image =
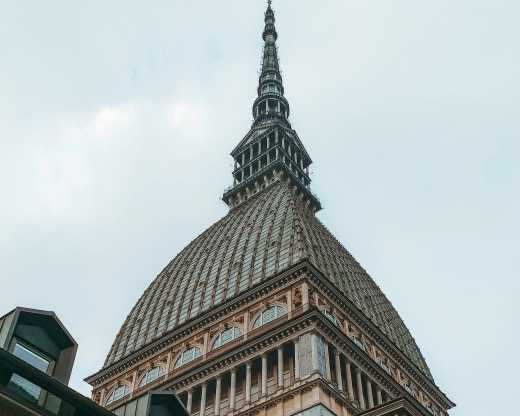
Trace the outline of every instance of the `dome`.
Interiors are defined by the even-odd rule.
[[[145,291],[126,319],[115,339],[105,362],[106,368],[165,335],[177,326],[186,322],[264,281],[268,280],[301,260],[306,259],[316,267],[385,333],[394,343],[428,378],[432,378],[425,360],[409,331],[395,309],[374,281],[346,249],[340,244],[302,200],[294,194],[293,189],[287,182],[279,180],[235,208],[195,239],[170,262]]]

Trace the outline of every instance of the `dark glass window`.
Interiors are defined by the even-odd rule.
[[[47,373],[50,367],[51,361],[40,354],[36,353],[17,342],[14,347],[13,354],[36,368],[41,371]]]
[[[44,373],[49,373],[52,367],[52,361],[44,356],[25,346],[18,342],[16,342],[13,349],[12,353],[16,356]],[[37,403],[40,399],[42,395],[42,389],[38,386],[22,377],[17,374],[13,374],[9,382],[8,387],[13,391],[17,392],[22,396],[31,401]]]

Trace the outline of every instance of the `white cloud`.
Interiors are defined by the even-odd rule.
[[[136,120],[139,114],[139,109],[137,105],[133,103],[124,103],[118,105],[105,107],[99,110],[96,114],[93,122],[96,133],[102,136],[109,136],[122,131],[129,129]]]

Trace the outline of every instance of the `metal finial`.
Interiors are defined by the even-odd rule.
[[[268,6],[270,7],[272,3],[272,0],[268,0]]]

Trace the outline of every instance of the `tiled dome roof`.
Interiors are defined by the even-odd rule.
[[[310,210],[305,208],[286,183],[278,181],[230,212],[198,237],[176,256],[147,289],[127,317],[116,338],[106,359],[105,368],[163,336],[177,326],[286,269],[305,257],[334,283],[361,310],[431,379],[428,367],[409,331],[390,302],[362,267],[325,227]]]

